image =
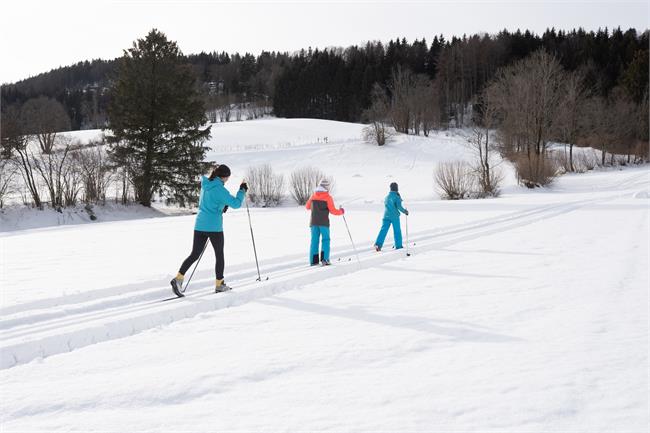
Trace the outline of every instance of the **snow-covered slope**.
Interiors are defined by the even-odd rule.
[[[411,200],[437,198],[433,182],[433,172],[438,162],[453,160],[470,160],[474,157],[467,143],[470,134],[462,130],[433,132],[429,138],[400,135],[393,141],[381,147],[361,141],[363,125],[312,119],[268,119],[233,124],[215,124],[212,128],[212,137],[208,144],[211,149],[207,156],[208,160],[230,165],[236,180],[244,176],[247,167],[268,164],[288,178],[293,170],[307,166],[317,167],[336,180],[335,195],[339,200],[344,201],[360,197],[366,200],[381,200],[390,182],[397,181]]]
[[[184,299],[173,299],[167,283],[190,249],[193,215],[54,227],[2,233],[0,332],[0,423],[3,431],[393,431],[646,431],[648,424],[648,274],[650,223],[650,171],[648,167],[561,177],[553,188],[532,192],[512,187],[499,199],[451,202],[432,199],[429,169],[438,158],[464,154],[461,136],[449,137],[449,150],[436,154],[430,147],[446,148],[444,134],[431,140],[411,139],[380,149],[329,132],[327,145],[297,132],[288,136],[293,150],[283,147],[278,133],[269,132],[269,138],[245,136],[237,144],[213,131],[211,158],[231,165],[237,178],[249,163],[269,161],[284,172],[313,159],[337,177],[337,200],[348,201],[346,219],[358,251],[358,261],[342,218],[332,217],[333,267],[313,269],[307,265],[308,213],[293,205],[272,209],[250,209],[263,279],[258,283],[246,210],[229,210],[225,217],[226,279],[236,289],[226,294],[212,294],[214,257],[208,248]],[[381,198],[391,180],[399,181],[410,215],[408,220],[410,257],[390,249],[391,235],[382,254],[371,249],[382,215]],[[317,121],[307,129],[322,134]]]
[[[382,200],[389,183],[396,180],[412,200],[421,199],[428,200],[437,197],[433,182],[433,172],[438,162],[450,160],[470,160],[474,157],[467,143],[469,132],[461,130],[434,132],[429,138],[400,135],[392,142],[382,147],[363,142],[360,137],[364,125],[313,119],[270,119],[212,124],[212,138],[206,143],[210,148],[205,160],[228,164],[234,173],[231,183],[235,188],[250,167],[268,164],[278,173],[285,175],[286,186],[284,206],[296,206],[289,195],[288,180],[295,169],[311,166],[319,169],[335,180],[335,198],[340,202],[359,200],[371,202]],[[81,209],[64,209],[63,213],[51,212],[36,212],[20,207],[0,211],[0,232],[86,222],[91,222],[88,214]],[[97,207],[98,222],[132,218],[137,219],[145,217],[168,214],[170,209],[162,208],[163,213],[148,212],[136,208],[105,211]],[[102,130],[66,132],[70,139],[83,143],[102,138]],[[509,165],[503,164],[503,170],[507,177],[506,187],[515,185]],[[20,202],[20,196],[16,194],[12,201]],[[116,195],[109,193],[109,199]]]

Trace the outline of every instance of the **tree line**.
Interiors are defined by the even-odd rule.
[[[584,70],[587,85],[597,95],[607,97],[616,86],[623,85],[639,102],[647,85],[648,31],[639,34],[634,28],[624,31],[618,28],[613,30],[604,29],[588,32],[582,29],[567,31],[549,29],[540,35],[525,31],[511,32],[504,30],[494,35],[472,35],[447,39],[443,36],[435,36],[432,41],[397,39],[386,42],[369,42],[364,45],[322,50],[304,49],[297,53],[263,52],[259,55],[218,52],[181,55],[180,62],[189,65],[194,73],[210,119],[214,121],[230,119],[230,111],[223,112],[222,107],[272,106],[276,115],[282,117],[311,117],[354,122],[363,121],[363,114],[371,105],[371,96],[376,83],[387,88],[395,69],[399,67],[431,82],[439,93],[441,122],[462,125],[466,120],[467,106],[493,77],[498,69],[520,60],[541,49],[555,56],[566,71]],[[13,84],[3,85],[1,91],[2,107],[21,105],[31,99],[44,96],[60,103],[70,119],[70,129],[98,128],[105,125],[110,101],[110,89],[115,81],[119,59],[87,61],[54,70]]]
[[[123,203],[131,198],[148,207],[156,195],[183,204],[197,200],[197,176],[205,170],[204,159],[211,115],[228,117],[235,102],[238,117],[245,108],[254,116],[271,102],[276,116],[305,117],[368,122],[366,137],[383,145],[393,132],[428,135],[431,130],[469,124],[475,125],[474,147],[479,153],[478,173],[483,195],[494,194],[498,177],[491,170],[490,153],[495,150],[515,163],[521,182],[529,186],[543,185],[550,176],[548,146],[553,141],[601,148],[603,165],[609,151],[647,157],[648,131],[648,32],[638,35],[635,30],[546,32],[541,37],[525,32],[453,38],[435,37],[430,46],[424,41],[373,42],[344,49],[304,50],[294,55],[266,53],[256,57],[212,53],[186,56],[165,35],[154,29],[143,39],[138,39],[111,68],[110,62],[96,61],[54,71],[54,81],[65,86],[63,94],[88,94],[91,107],[82,111],[108,130],[107,143],[95,154],[65,140],[58,132],[78,127],[66,104],[48,93],[60,91],[47,78],[47,74],[2,88],[0,206],[10,167],[20,173],[34,204],[41,209],[44,187],[53,207],[72,205],[81,195],[86,203],[105,200],[109,178],[115,191],[121,189]],[[92,86],[103,91],[94,93],[77,77],[86,75],[94,80]],[[568,156],[568,170],[574,171],[572,156]]]

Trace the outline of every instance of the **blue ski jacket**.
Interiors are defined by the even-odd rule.
[[[384,202],[385,206],[384,218],[392,220],[399,219],[400,215],[400,212],[405,213],[407,212],[402,206],[402,201],[401,197],[399,193],[395,191],[391,191],[386,197]]]
[[[201,189],[199,203],[199,208],[195,223],[195,230],[206,232],[223,232],[223,210],[226,205],[233,209],[240,208],[245,198],[245,191],[241,189],[237,192],[236,196],[232,196],[225,187],[223,181],[219,178],[210,181],[208,177],[202,175],[201,184]]]

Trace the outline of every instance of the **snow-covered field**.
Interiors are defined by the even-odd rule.
[[[246,209],[231,210],[225,215],[226,279],[236,289],[226,294],[213,295],[213,254],[208,248],[184,299],[171,299],[167,283],[190,249],[193,215],[48,227],[0,232],[2,248],[0,330],[0,423],[2,431],[372,431],[645,432],[648,428],[648,325],[650,170],[644,167],[562,176],[553,188],[532,192],[515,187],[509,171],[502,198],[455,202],[435,200],[430,172],[437,161],[470,157],[462,135],[441,133],[429,139],[409,137],[381,149],[357,141],[361,126],[331,122],[266,120],[214,126],[209,159],[230,164],[234,174],[229,187],[234,191],[247,166],[267,162],[283,173],[307,164],[319,167],[336,178],[335,200],[346,203],[346,218],[359,253],[358,262],[342,219],[332,216],[333,267],[307,267],[308,212],[290,204],[274,209],[250,209],[264,282],[257,282]],[[408,222],[411,257],[390,249],[391,235],[382,254],[370,249],[381,219],[381,200],[390,181],[398,181],[411,215]]]
[[[469,160],[473,157],[466,143],[471,133],[461,130],[432,133],[431,138],[400,135],[390,144],[382,148],[359,140],[364,125],[313,119],[271,119],[212,124],[212,136],[207,144],[211,149],[205,158],[209,161],[227,164],[232,170],[231,188],[236,188],[249,167],[269,164],[276,172],[284,174],[286,184],[293,170],[306,167],[318,168],[335,180],[334,195],[337,200],[344,203],[354,200],[362,203],[381,202],[390,182],[397,181],[410,200],[430,200],[438,197],[433,185],[433,172],[438,162],[450,160]],[[12,206],[0,212],[0,232],[13,231],[43,227],[90,222],[89,216],[81,207],[72,210],[35,212],[20,206]],[[155,202],[158,213],[133,207],[129,209],[109,209],[107,213],[100,207],[94,207],[99,221],[112,221],[133,218],[158,216],[176,211]],[[70,139],[83,143],[102,138],[102,130],[65,132]],[[503,164],[508,189],[516,183],[508,166]],[[295,207],[295,202],[287,195],[283,206]],[[12,202],[20,202],[20,195],[14,194]],[[114,192],[107,197],[115,197]]]

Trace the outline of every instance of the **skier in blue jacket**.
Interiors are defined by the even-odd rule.
[[[224,251],[223,215],[229,207],[236,209],[240,207],[245,199],[245,195],[248,189],[246,182],[242,182],[236,196],[232,196],[224,186],[229,179],[231,172],[228,166],[222,164],[215,167],[212,171],[210,177],[202,176],[198,213],[195,221],[193,245],[191,253],[183,262],[175,278],[170,281],[174,293],[178,296],[184,296],[181,292],[185,273],[189,268],[200,256],[209,239],[214,249],[216,259],[215,268],[216,278],[215,293],[231,290],[229,286],[224,283]]]
[[[376,250],[377,251],[381,251],[388,231],[391,225],[393,226],[394,240],[395,249],[399,249],[403,248],[402,241],[402,237],[400,223],[400,212],[406,215],[409,214],[408,210],[402,207],[402,200],[398,190],[398,184],[394,182],[390,184],[390,191],[384,200],[385,210],[380,231],[374,245]]]

